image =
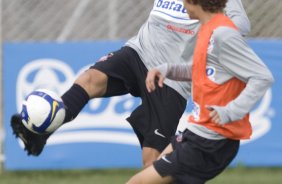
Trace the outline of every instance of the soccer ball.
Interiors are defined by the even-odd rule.
[[[52,91],[45,89],[39,89],[34,91],[27,95],[23,103],[22,107],[21,118],[23,123],[26,128],[35,133],[40,134],[46,133],[50,133],[54,131],[61,126],[64,120],[65,116],[65,112],[64,105],[61,98],[57,94]]]

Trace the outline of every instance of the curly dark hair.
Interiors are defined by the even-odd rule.
[[[205,11],[207,11],[213,13],[222,12],[226,5],[227,0],[187,0],[188,2],[196,5],[200,5],[203,9]]]

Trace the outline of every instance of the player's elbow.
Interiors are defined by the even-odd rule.
[[[266,76],[265,80],[266,80],[269,86],[271,86],[274,82],[275,80],[272,74],[269,72]]]
[[[246,36],[250,33],[251,29],[251,25],[249,19],[244,19],[239,23],[240,27],[239,25],[238,27],[240,31],[241,35]]]
[[[247,36],[250,32],[251,30],[251,26],[249,25],[247,26],[245,26],[241,31],[243,36]]]
[[[271,72],[270,71],[265,73],[264,73],[263,77],[261,79],[265,85],[266,89],[267,88],[271,87],[274,82],[274,78]]]
[[[232,19],[235,24],[237,27],[242,36],[246,36],[250,33],[251,29],[251,24],[247,16],[245,15],[239,14],[241,15],[234,16]]]

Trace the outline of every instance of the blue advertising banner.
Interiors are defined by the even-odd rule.
[[[15,138],[10,127],[10,116],[16,112],[20,112],[23,98],[34,89],[47,88],[56,92],[61,95],[70,87],[78,75],[105,55],[112,51],[119,49],[124,43],[123,41],[96,41],[98,42],[68,43],[5,43],[4,48],[4,63],[3,67],[4,75],[4,126],[6,134],[4,144],[5,168],[9,170],[38,169],[53,169],[108,168],[131,168],[141,167],[141,150],[137,139],[129,124],[125,120],[134,108],[140,104],[140,100],[129,95],[117,97],[91,100],[75,120],[61,127],[50,137],[44,150],[39,157],[27,156],[23,149],[23,144],[20,140]],[[277,40],[249,40],[250,45],[265,62],[272,71],[275,78],[275,83],[253,110],[251,114],[251,119],[254,131],[252,139],[248,141],[243,141],[238,155],[232,165],[241,164],[249,166],[282,166],[282,135],[281,113],[282,97],[280,96],[282,75],[280,71],[282,69],[280,48],[282,48],[282,41]],[[190,109],[188,104],[187,109],[180,122],[179,129],[184,128]]]
[[[261,101],[253,110],[251,114],[251,121],[253,128],[253,135],[250,141],[243,142],[241,148],[237,157],[234,163],[238,164],[237,163],[249,166],[282,166],[282,143],[281,145],[282,137],[281,131],[282,125],[282,111],[281,107],[282,103],[282,98],[281,94],[282,88],[282,72],[281,74],[282,66],[282,54],[281,50],[282,46],[282,40],[268,40],[262,39],[260,40],[248,40],[250,45],[258,55],[265,63],[269,68],[272,71],[275,81],[272,87],[265,95]]]
[[[71,123],[64,126],[51,136],[43,152],[39,157],[27,156],[23,150],[23,144],[12,135],[12,131],[10,127],[10,118],[13,113],[21,111],[22,102],[25,96],[35,89],[42,88],[47,88],[56,92],[61,95],[70,87],[78,75],[102,57],[112,51],[119,49],[125,43],[122,41],[112,42],[103,41],[92,43],[68,43],[64,44],[48,43],[39,44],[37,43],[31,43],[5,44],[4,49],[4,66],[5,126],[6,134],[4,146],[5,152],[5,169],[20,169],[83,168],[127,167],[141,167],[141,154],[138,141],[130,126],[125,119],[134,108],[140,103],[138,99],[127,96],[94,100],[88,103],[83,112]]]

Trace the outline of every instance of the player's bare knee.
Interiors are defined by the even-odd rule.
[[[150,155],[152,156],[143,158],[143,168],[146,168],[153,164],[154,161],[157,160],[158,156]]]
[[[160,152],[155,149],[146,147],[144,147],[142,153],[143,151],[142,155],[143,153],[143,167],[146,168],[151,165],[152,165],[155,160],[157,160],[157,159],[160,154]]]
[[[83,73],[76,79],[75,83],[79,85],[85,89],[91,98],[98,97],[100,97],[104,95],[106,91],[107,86],[107,82],[108,78],[107,75],[95,69],[89,69]]]

